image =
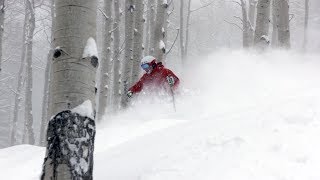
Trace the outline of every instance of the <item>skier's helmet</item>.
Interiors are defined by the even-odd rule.
[[[154,67],[155,64],[156,66],[156,58],[152,56],[145,56],[141,61],[141,68],[144,70],[148,73],[150,73]]]

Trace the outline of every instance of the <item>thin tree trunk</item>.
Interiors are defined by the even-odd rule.
[[[155,40],[153,45],[155,50],[155,56],[158,61],[161,62],[163,61],[163,57],[166,52],[166,46],[164,43],[164,39],[167,34],[166,33],[164,27],[164,19],[166,11],[166,10],[168,7],[168,6],[167,2],[162,0],[158,0],[157,5],[156,25],[155,28]]]
[[[185,53],[184,50],[185,50],[184,41],[184,0],[180,0],[180,26],[179,30],[180,34],[179,33],[180,37],[180,54],[182,63],[184,63],[185,56],[184,58]]]
[[[104,2],[104,6],[105,22],[103,39],[102,60],[100,64],[100,87],[98,88],[99,94],[99,102],[98,115],[97,120],[101,120],[102,116],[106,113],[107,103],[110,99],[111,91],[110,87],[112,64],[111,54],[112,54],[111,50],[112,32],[111,33],[112,21],[113,21],[111,16],[112,14],[111,9],[112,11],[112,0],[105,0]]]
[[[127,98],[126,93],[131,83],[130,81],[131,77],[130,77],[132,70],[133,42],[133,34],[134,30],[133,25],[134,18],[133,16],[135,9],[134,3],[133,0],[126,0],[125,3],[125,42],[124,57],[122,75],[122,89],[123,91],[121,99],[121,103],[122,107],[126,107],[127,105]]]
[[[279,20],[278,37],[279,43],[279,47],[288,49],[289,47],[290,49],[290,33],[289,16],[289,0],[280,0],[279,3],[280,13]]]
[[[22,95],[23,79],[23,73],[25,68],[26,54],[26,45],[27,35],[26,37],[27,30],[27,26],[28,18],[27,13],[25,16],[23,30],[22,42],[21,55],[20,65],[19,69],[18,74],[17,73],[18,79],[17,88],[15,94],[15,100],[13,112],[12,130],[11,133],[11,144],[12,146],[16,144],[17,144],[17,136],[16,138],[17,132],[18,122],[19,116],[19,112],[21,108]]]
[[[256,13],[257,0],[249,0],[249,15],[248,15],[250,23],[252,27],[255,27]]]
[[[278,35],[279,19],[279,0],[273,0],[272,3],[272,23],[273,27],[272,36],[272,47],[274,48],[278,47]]]
[[[140,72],[140,62],[142,58],[143,50],[143,37],[144,31],[143,33],[144,27],[144,20],[143,15],[144,9],[144,5],[143,1],[139,0],[136,0],[135,5],[136,9],[135,10],[135,28],[134,33],[133,52],[133,63],[132,74],[132,78],[131,82],[135,82],[138,80]]]
[[[121,66],[120,55],[120,13],[119,0],[114,0],[114,22],[113,27],[114,31],[113,35],[114,39],[114,55],[113,60],[114,58],[113,75],[113,89],[112,106],[114,107],[113,110],[116,111],[119,109],[120,103],[121,94],[120,89],[121,81],[120,64]]]
[[[28,15],[27,35],[26,42],[27,43],[26,48],[26,66],[27,64],[26,71],[26,82],[25,103],[25,123],[26,127],[25,129],[24,136],[27,137],[26,142],[27,143],[31,144],[35,144],[35,140],[33,126],[32,96],[33,80],[32,70],[33,40],[33,35],[35,28],[35,18],[34,5],[34,1],[32,0],[26,0],[26,15]]]
[[[305,0],[305,12],[304,27],[304,35],[303,46],[303,50],[306,50],[306,47],[308,42],[308,38],[307,34],[309,21],[309,0]]]
[[[255,46],[260,46],[263,48],[265,48],[269,43],[268,37],[269,35],[269,27],[270,19],[269,21],[270,15],[270,1],[272,0],[260,0],[258,1],[257,10],[256,27],[255,31],[254,42]]]
[[[47,150],[43,165],[42,180],[59,179],[59,180],[82,179],[93,180],[93,155],[95,131],[94,113],[95,101],[95,79],[98,62],[96,43],[96,24],[97,2],[94,0],[78,0],[74,1],[56,0],[56,18],[54,34],[54,45],[55,49],[53,57],[52,72],[52,104],[50,112],[55,116],[49,121],[47,136]]]
[[[146,32],[145,49],[145,55],[149,55],[151,52],[152,47],[151,42],[151,38],[154,31],[154,27],[155,9],[155,0],[148,0],[147,9],[147,17]]]
[[[248,21],[248,17],[246,4],[244,0],[241,0],[242,16],[243,32],[243,47],[246,48],[250,47],[250,21]]]
[[[303,50],[306,50],[306,48],[308,41],[307,31],[308,31],[309,14],[309,0],[305,0],[305,12],[304,27],[304,37],[303,46]]]
[[[156,10],[157,4],[155,0],[151,0],[153,1],[153,4],[151,8],[151,12],[150,19],[151,19],[150,26],[150,32],[149,49],[149,55],[153,55],[154,57],[155,53],[155,49],[154,45],[155,37],[156,16]]]
[[[185,40],[184,49],[184,53],[183,57],[186,58],[188,55],[189,38],[189,28],[190,24],[191,10],[191,0],[189,0],[188,3],[188,10],[186,22],[186,31],[185,36],[186,36]]]
[[[49,118],[48,119],[49,102],[49,98],[50,90],[49,86],[51,79],[51,68],[52,62],[51,60],[53,55],[53,51],[54,47],[52,42],[53,40],[53,36],[55,23],[54,8],[54,0],[50,0],[51,18],[51,27],[50,50],[47,56],[47,62],[45,72],[45,79],[43,95],[42,108],[42,115],[40,131],[40,140],[39,144],[42,146],[45,146],[45,140],[47,127]]]
[[[5,10],[5,0],[0,0],[0,73],[2,69],[2,53],[3,55],[2,51],[3,47],[2,49],[3,40],[4,26]]]

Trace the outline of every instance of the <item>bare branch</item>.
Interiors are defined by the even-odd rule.
[[[167,53],[165,54],[168,55],[169,54],[175,44],[180,32],[180,29],[175,29],[177,30],[177,34],[175,39],[171,47]]]
[[[215,2],[216,1],[214,1],[207,3],[207,4],[193,10],[190,10],[190,13],[192,13],[201,9],[209,6]]]
[[[242,31],[243,31],[243,28],[242,28],[238,25],[235,23],[229,22],[225,20],[223,20],[227,23],[233,25],[237,27]]]

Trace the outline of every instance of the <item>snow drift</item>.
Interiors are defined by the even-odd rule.
[[[125,180],[200,180],[213,179],[228,180],[232,179],[243,180],[253,179],[268,180],[282,180],[286,179],[295,180],[315,180],[320,178],[320,173],[317,169],[320,165],[320,143],[318,139],[320,135],[320,69],[319,54],[304,55],[292,52],[275,51],[262,54],[240,51],[221,51],[206,57],[199,57],[190,62],[184,72],[179,74],[182,81],[182,89],[176,94],[177,112],[173,111],[170,97],[163,99],[149,98],[145,96],[134,99],[133,106],[121,114],[110,116],[106,116],[104,121],[98,125],[95,147],[95,158],[94,179]],[[36,179],[40,175],[45,149],[32,146],[17,146],[0,150],[0,167],[2,171],[0,179]],[[19,169],[20,173],[15,173]]]

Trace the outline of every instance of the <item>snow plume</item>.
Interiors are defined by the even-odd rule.
[[[87,41],[86,45],[83,52],[82,58],[85,58],[94,56],[98,57],[98,52],[96,42],[94,39],[95,38],[90,37]]]
[[[154,96],[143,93],[133,97],[127,110],[115,115],[108,115],[98,127],[95,145],[95,156],[94,179],[100,180],[108,179],[125,180],[209,180],[214,179],[225,180],[235,179],[240,180],[257,179],[262,180],[277,180],[281,179],[300,180],[320,179],[320,156],[319,152],[320,148],[320,84],[320,54],[301,54],[291,51],[275,51],[262,54],[245,51],[232,51],[224,50],[207,56],[193,57],[191,61],[187,62],[182,75],[179,70],[170,63],[167,67],[175,72],[181,78],[181,89],[175,93],[177,112],[173,110],[172,97],[164,94]],[[40,175],[42,158],[36,148],[32,153],[16,149],[16,151],[8,150],[0,150],[0,166],[2,179],[34,179]],[[21,169],[22,173],[15,173],[17,169]],[[83,163],[80,168],[87,167]]]

